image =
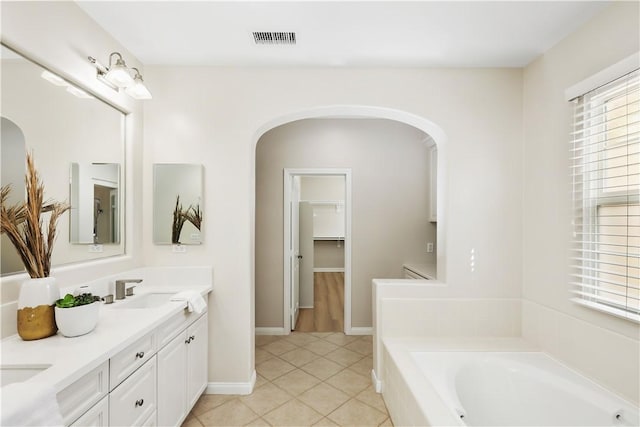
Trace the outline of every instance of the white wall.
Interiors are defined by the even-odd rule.
[[[139,266],[142,260],[140,241],[142,237],[140,225],[142,221],[141,203],[142,185],[141,165],[142,147],[142,104],[122,95],[117,94],[95,79],[95,68],[86,60],[89,55],[105,60],[111,51],[120,51],[131,66],[141,67],[137,60],[121,45],[99,27],[81,10],[72,2],[0,2],[2,41],[27,56],[37,61],[71,81],[102,96],[110,102],[131,113],[127,118],[126,151],[127,171],[126,178],[126,204],[127,208],[126,223],[126,255],[107,259],[52,268],[52,273],[64,287],[92,280],[96,277],[110,275]],[[26,273],[3,277],[0,281],[2,292],[2,337],[15,333],[16,301],[20,282],[26,278]],[[65,155],[59,159],[54,152],[47,162],[60,165],[68,175],[68,165],[71,160]]]
[[[565,89],[640,50],[640,11],[638,2],[615,2],[611,6],[529,65],[524,70],[524,148],[523,216],[524,220],[523,287],[524,305],[523,334],[550,352],[629,398],[637,401],[640,397],[640,327],[635,324],[569,302],[568,246],[571,236],[569,161],[568,145],[571,121],[572,105],[563,98]]]
[[[205,208],[207,225],[203,245],[189,249],[188,257],[171,254],[166,248],[151,245],[151,223],[144,222],[145,261],[151,265],[181,263],[214,265],[215,285],[211,299],[211,343],[210,378],[220,381],[248,381],[253,370],[254,286],[254,163],[256,142],[269,125],[284,117],[325,106],[347,105],[384,107],[428,119],[443,130],[447,138],[447,164],[442,170],[442,208],[447,214],[442,223],[447,235],[447,251],[439,255],[446,267],[450,293],[458,295],[520,297],[522,230],[521,190],[522,72],[516,69],[403,69],[263,68],[253,69],[155,66],[146,68],[145,80],[153,90],[154,99],[145,105],[145,188],[151,188],[150,173],[152,163],[165,161],[203,163],[205,168]],[[477,267],[474,273],[467,269],[471,247],[477,252]],[[151,207],[151,193],[144,192],[144,206]]]

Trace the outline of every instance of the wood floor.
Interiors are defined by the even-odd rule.
[[[295,330],[302,332],[344,332],[344,273],[340,272],[324,272],[320,273],[316,272],[314,275],[314,308],[310,309],[300,309],[298,320],[296,324]]]

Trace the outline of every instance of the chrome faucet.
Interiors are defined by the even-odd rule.
[[[120,280],[116,280],[115,282],[116,294],[116,300],[126,299],[125,298],[125,287],[126,283],[138,283],[142,282],[142,279],[124,279]]]

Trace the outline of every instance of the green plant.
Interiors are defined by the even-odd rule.
[[[55,306],[61,308],[70,308],[90,304],[97,301],[100,301],[100,297],[94,296],[90,293],[84,293],[77,296],[70,294],[66,294],[65,297],[56,301]]]

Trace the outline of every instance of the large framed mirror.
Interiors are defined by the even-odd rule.
[[[11,184],[14,202],[24,196],[25,154],[31,151],[45,187],[45,198],[69,202],[73,209],[58,224],[58,231],[52,258],[54,266],[125,254],[124,227],[124,187],[123,173],[125,162],[125,114],[82,88],[69,82],[2,44],[0,48],[1,74],[0,91],[2,138],[1,143],[2,185]],[[6,236],[2,236],[2,259],[1,274],[6,275],[23,271],[23,266]],[[96,168],[91,189],[73,192],[84,178],[82,171]],[[97,237],[92,236],[95,198],[101,199],[97,210],[102,210],[96,229]],[[77,169],[77,181],[69,172],[70,166]],[[109,228],[101,224],[109,212]],[[80,228],[81,221],[87,221],[87,227]]]
[[[201,231],[203,215],[202,209],[203,189],[203,166],[195,164],[154,164],[153,219],[153,238],[155,244],[193,245],[202,243],[202,236]]]

